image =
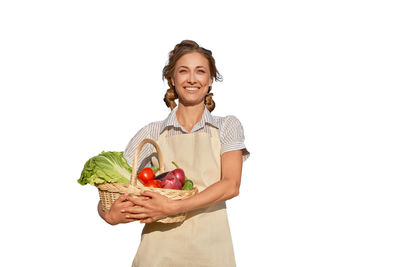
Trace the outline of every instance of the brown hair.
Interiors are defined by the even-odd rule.
[[[201,54],[206,57],[209,63],[209,67],[211,76],[215,81],[222,81],[222,77],[218,71],[215,64],[215,60],[212,55],[211,51],[200,46],[195,42],[191,40],[183,40],[181,43],[177,44],[173,50],[169,54],[169,58],[168,62],[163,69],[163,80],[167,79],[169,87],[164,97],[164,101],[171,110],[176,107],[175,99],[179,98],[172,83],[172,79],[174,74],[176,62],[184,55],[189,53],[196,52]],[[207,108],[210,112],[215,109],[215,103],[212,98],[213,94],[211,92],[210,94],[211,86],[210,86],[208,94],[206,96],[204,101]]]

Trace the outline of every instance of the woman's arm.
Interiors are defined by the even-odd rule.
[[[168,216],[212,205],[213,204],[230,199],[238,195],[241,180],[242,164],[242,151],[240,150],[225,152],[221,158],[221,180],[208,187],[201,192],[187,199],[181,200],[172,200],[155,192],[145,191],[141,194],[151,198],[147,200],[141,200],[137,198],[127,198],[137,206],[125,209],[122,212],[126,213],[126,219],[140,219],[142,223],[150,223]]]
[[[221,180],[211,185],[201,192],[190,198],[182,200],[178,200],[174,202],[172,211],[176,214],[177,213],[185,212],[196,209],[212,205],[213,204],[230,199],[239,195],[239,190],[241,181],[242,163],[242,153],[240,149],[235,151],[230,151],[223,154],[221,158],[221,163],[222,175]]]

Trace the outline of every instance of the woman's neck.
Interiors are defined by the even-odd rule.
[[[205,108],[204,103],[201,103],[197,105],[191,106],[186,106],[180,103],[179,104],[176,114],[177,119],[180,124],[190,133],[193,128],[201,119]]]

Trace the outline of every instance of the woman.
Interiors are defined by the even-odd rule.
[[[132,162],[139,143],[145,138],[155,139],[163,152],[166,169],[175,169],[171,162],[175,160],[199,189],[199,193],[185,200],[172,200],[154,192],[142,191],[143,198],[132,198],[126,195],[120,197],[112,206],[110,211],[104,212],[99,204],[99,213],[104,220],[113,225],[138,220],[146,224],[143,229],[141,242],[132,265],[138,267],[171,266],[175,267],[182,266],[236,266],[226,210],[225,201],[238,195],[241,178],[242,163],[249,155],[244,145],[243,129],[238,119],[233,116],[222,117],[212,116],[210,112],[214,109],[215,105],[210,92],[213,80],[221,80],[211,51],[198,46],[195,41],[183,40],[169,54],[169,61],[163,70],[163,78],[167,79],[169,87],[163,100],[172,111],[164,121],[150,123],[139,131],[132,139],[126,149],[124,155],[128,162]],[[142,168],[154,161],[153,146],[146,144],[143,148],[139,159]],[[187,211],[187,219],[181,223],[163,224],[156,221],[167,216],[176,214]],[[175,99],[180,102],[176,107]]]

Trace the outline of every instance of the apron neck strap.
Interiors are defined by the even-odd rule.
[[[210,130],[210,136],[212,137],[219,138],[219,132],[218,128],[215,127],[211,125],[208,126]],[[166,137],[168,132],[168,127],[167,127],[165,128],[164,128],[160,135],[160,137]]]
[[[219,132],[218,128],[215,127],[211,125],[209,127],[210,129],[211,137],[214,137],[219,139]]]
[[[161,133],[159,137],[166,137],[166,136],[168,132],[168,127],[165,127]]]

